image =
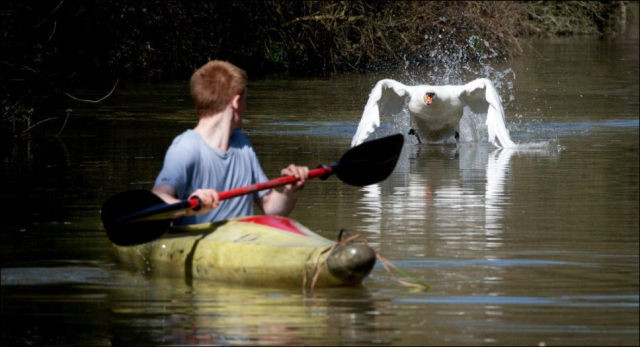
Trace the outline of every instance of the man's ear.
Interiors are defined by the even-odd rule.
[[[239,107],[239,103],[241,95],[237,94],[235,95],[234,95],[232,99],[230,104],[232,108],[237,110]]]

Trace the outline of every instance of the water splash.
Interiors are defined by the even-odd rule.
[[[516,78],[515,71],[510,67],[500,68],[500,53],[488,41],[477,35],[472,35],[463,42],[456,45],[436,46],[421,55],[423,61],[416,63],[405,59],[402,79],[413,85],[423,84],[440,85],[452,84],[457,85],[465,84],[477,78],[487,78],[491,80],[499,93],[504,109],[508,107],[516,100],[514,86]],[[482,115],[474,115],[466,109],[461,124],[461,132],[466,133],[461,138],[465,141],[487,141],[486,117]],[[392,127],[396,130],[409,129],[411,126],[408,112],[404,111],[393,119],[395,123]],[[425,42],[430,40],[437,42],[448,35],[444,30],[437,35],[425,35]],[[514,117],[509,115],[505,115],[508,130],[513,131],[511,124]],[[409,138],[408,142],[417,143],[417,139]]]

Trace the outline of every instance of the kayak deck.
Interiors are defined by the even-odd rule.
[[[292,219],[275,216],[249,216],[231,219],[221,222],[175,227],[164,237],[152,242],[135,246],[115,246],[118,259],[129,267],[147,274],[190,279],[202,279],[222,282],[253,285],[290,286],[310,285],[320,287],[360,284],[375,265],[375,252],[366,244],[356,241],[337,243],[320,236]]]

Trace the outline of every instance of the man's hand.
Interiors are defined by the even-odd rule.
[[[189,199],[197,196],[201,201],[201,205],[203,209],[213,209],[218,207],[220,202],[219,200],[219,196],[217,191],[213,189],[198,189],[190,195]]]
[[[309,170],[307,166],[297,166],[291,163],[289,166],[281,170],[281,174],[284,176],[290,175],[295,177],[299,179],[299,180],[292,184],[285,185],[285,191],[291,191],[295,192],[303,188],[305,181],[308,177],[309,173]]]

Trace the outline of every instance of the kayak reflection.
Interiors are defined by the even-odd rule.
[[[207,281],[194,281],[190,286],[177,279],[154,277],[142,283],[138,282],[141,276],[129,275],[138,284],[113,295],[113,325],[111,329],[113,345],[142,344],[188,344],[227,345],[231,344],[250,345],[264,344],[277,345],[307,345],[327,341],[328,335],[335,341],[370,341],[376,332],[366,327],[375,327],[376,307],[369,292],[365,287],[351,288],[330,288],[318,290],[312,294],[303,294],[301,290],[222,285]],[[117,323],[136,321],[136,326]],[[133,295],[135,300],[126,300]]]

